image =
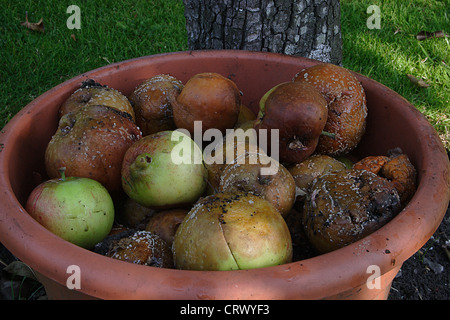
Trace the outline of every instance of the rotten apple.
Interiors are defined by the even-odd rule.
[[[59,118],[68,113],[73,112],[85,106],[104,105],[129,114],[135,122],[135,112],[130,102],[127,97],[117,90],[98,83],[91,79],[90,79],[83,82],[79,89],[72,93],[66,101],[61,106],[59,110]]]
[[[164,268],[173,268],[173,258],[171,250],[168,244],[157,235],[148,231],[130,229],[107,237],[95,246],[95,252],[115,259],[135,264],[153,267]]]
[[[288,170],[280,163],[264,154],[246,153],[241,159],[237,159],[234,163],[227,164],[223,169],[220,176],[219,189],[220,192],[230,192],[234,193],[245,192],[251,193],[267,200],[278,210],[283,217],[287,215],[294,205],[296,192],[296,187],[294,179]],[[263,169],[275,164],[276,168],[273,172],[265,173]]]
[[[194,206],[177,229],[172,247],[176,267],[180,269],[205,270],[228,270],[247,269],[273,266],[290,262],[292,258],[292,242],[288,228],[282,216],[268,201],[248,193],[218,193],[200,199]]]
[[[176,126],[173,117],[172,102],[180,93],[183,87],[182,82],[171,75],[165,74],[159,74],[144,81],[136,87],[129,97],[136,115],[136,123],[141,129],[144,136],[161,131],[170,130],[175,130]]]
[[[308,192],[309,187],[313,182],[314,180],[319,178],[327,174],[342,171],[346,169],[345,164],[336,159],[329,156],[325,155],[314,154],[303,161],[299,163],[293,165],[289,167],[289,171],[293,177],[296,185],[297,191],[297,196],[296,201],[303,201],[305,197]]]
[[[116,213],[116,220],[121,223],[127,227],[134,228],[138,228],[144,226],[148,221],[150,217],[156,213],[156,210],[144,206],[140,204],[128,197],[127,197],[118,203]]]
[[[175,100],[173,104],[173,114],[175,123],[178,128],[187,129],[193,137],[194,133],[194,121],[201,121],[202,125],[202,133],[211,128],[215,128],[220,130],[224,133],[226,129],[233,128],[238,119],[241,104],[240,93],[239,89],[233,81],[217,73],[200,73],[193,76],[188,80],[178,97]]]
[[[45,153],[45,164],[47,173],[51,179],[59,177],[59,168],[66,167],[66,176],[74,176],[91,178],[100,182],[115,196],[121,191],[121,170],[122,160],[126,150],[136,141],[141,138],[140,130],[127,114],[106,106],[85,106],[75,111],[64,115],[60,120],[58,128],[48,144]]]
[[[345,154],[354,149],[361,139],[365,131],[367,113],[366,98],[364,90],[361,84],[355,76],[347,69],[328,63],[322,63],[306,69],[297,74],[293,81],[304,83],[308,83],[312,85],[323,94],[327,101],[328,105],[328,114],[326,126],[323,130],[333,135],[332,137],[324,135],[320,137],[317,147],[317,152],[322,154],[333,155],[333,156]]]
[[[274,87],[263,96],[260,101],[260,110],[254,126],[256,130],[267,129],[268,138],[273,134],[272,130],[278,130],[279,138],[279,156],[280,162],[287,163],[298,163],[305,159],[314,152],[327,120],[327,103],[323,96],[312,85],[299,82],[285,82]],[[272,137],[268,140],[271,150],[275,147],[271,145]]]
[[[187,214],[189,210],[185,209],[170,209],[158,212],[151,217],[146,225],[145,230],[153,233],[157,235],[162,239],[170,246],[172,245],[173,241],[176,231],[183,220]]]
[[[255,156],[258,160],[259,156],[263,157],[265,153],[257,144],[257,139],[254,128],[249,126],[246,128],[236,128],[224,137],[224,139],[216,144],[209,154],[205,148],[204,155],[204,162],[208,172],[208,178],[207,193],[210,194],[218,192],[220,183],[220,177],[225,166],[236,163],[238,159],[243,159],[248,153],[252,154],[252,160]]]
[[[386,179],[366,170],[352,169],[347,169],[334,173],[325,175],[314,181],[305,200],[302,219],[305,232],[311,244],[321,253],[329,252],[338,249],[363,238],[381,227],[393,218],[401,209],[400,198],[394,186]]]

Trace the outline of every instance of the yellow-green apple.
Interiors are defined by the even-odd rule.
[[[144,206],[151,207],[170,207],[195,203],[205,190],[207,177],[207,172],[203,162],[202,152],[198,145],[187,135],[177,130],[167,130],[148,135],[136,142],[126,151],[122,165],[122,188],[131,199]]]
[[[68,241],[84,248],[90,249],[108,235],[112,227],[114,219],[114,207],[112,199],[106,188],[93,179],[76,177],[65,177],[63,173],[61,178],[48,180],[36,186],[29,196],[26,205],[26,210],[36,221],[55,234]]]
[[[249,193],[225,193],[212,194],[201,199],[194,205],[176,231],[172,247],[176,267],[180,269],[203,270],[227,270],[248,269],[272,266],[290,262],[292,258],[292,242],[289,230],[284,219],[270,202]]]

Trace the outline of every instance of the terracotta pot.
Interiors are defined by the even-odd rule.
[[[128,94],[140,81],[160,73],[170,73],[185,83],[192,74],[206,71],[217,72],[234,80],[243,92],[243,103],[254,110],[258,109],[258,102],[263,93],[276,84],[290,80],[300,69],[319,63],[313,60],[269,53],[237,51],[201,51],[165,54],[138,58],[114,64],[91,71],[67,81],[43,94],[20,111],[1,132],[0,139],[0,241],[16,256],[33,269],[46,288],[49,298],[159,299],[385,299],[388,295],[391,282],[404,261],[416,252],[432,235],[442,220],[449,202],[449,164],[447,156],[437,134],[421,113],[403,98],[388,88],[361,75],[357,75],[366,90],[369,111],[367,132],[354,155],[359,156],[383,154],[392,147],[402,147],[418,170],[418,188],[416,194],[405,209],[389,223],[371,235],[351,245],[324,255],[275,267],[238,271],[207,272],[163,269],[135,265],[105,257],[71,244],[52,234],[30,217],[23,207],[30,192],[41,180],[46,178],[43,161],[45,148],[57,126],[57,111],[62,102],[86,79],[92,78]],[[68,289],[65,284],[71,274],[67,268],[72,265],[80,266],[81,289]],[[374,265],[380,268],[379,288],[369,289],[367,281],[373,272],[368,267]]]

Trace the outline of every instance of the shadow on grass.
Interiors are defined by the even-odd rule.
[[[401,38],[397,41],[392,41],[392,36],[388,37],[383,33],[392,32],[388,30],[367,30],[361,31],[353,30],[344,35],[347,39],[344,43],[344,57],[343,62],[345,67],[365,75],[383,84],[401,95],[423,113],[438,132],[445,147],[450,149],[450,117],[448,108],[449,102],[447,81],[450,77],[450,69],[440,57],[432,57],[423,61],[417,53],[418,47],[423,47],[415,38],[407,39]],[[410,81],[407,74],[411,74],[417,78],[425,77],[425,81],[429,84],[428,88],[419,87]],[[412,35],[404,34],[399,34],[398,37],[412,37]],[[431,39],[426,41],[446,41],[446,39]]]

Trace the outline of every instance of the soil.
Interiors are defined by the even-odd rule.
[[[389,297],[390,300],[450,300],[450,208],[449,206],[443,220],[437,230],[427,243],[415,254],[403,264],[399,273],[393,281]]]

